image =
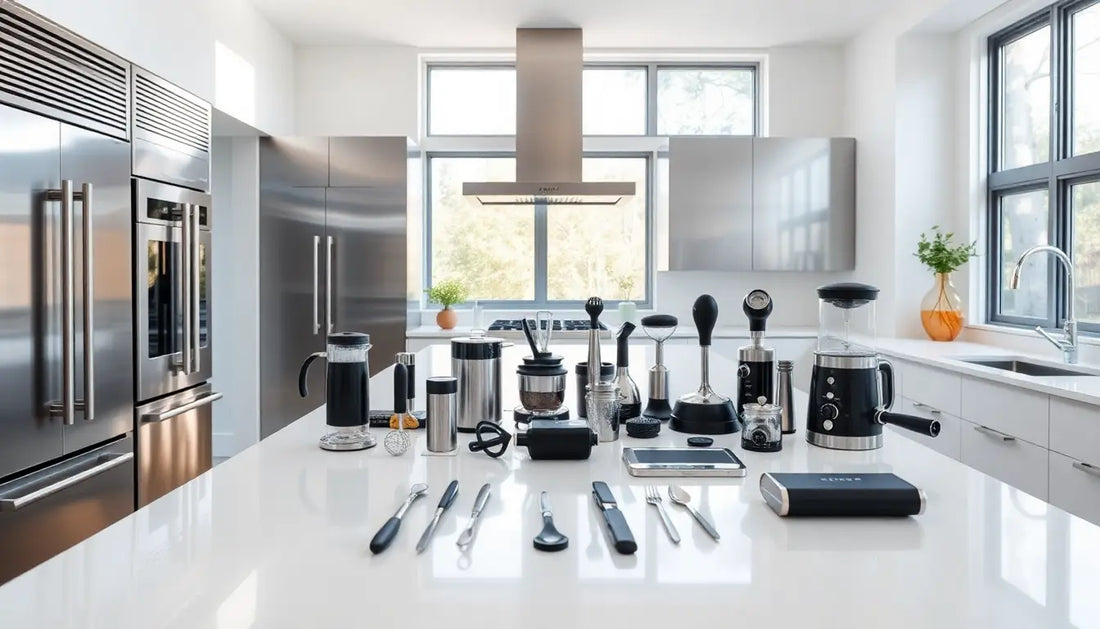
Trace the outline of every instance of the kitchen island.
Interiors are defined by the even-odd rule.
[[[588,461],[530,461],[524,448],[511,447],[500,460],[466,451],[464,434],[456,457],[426,457],[422,430],[405,457],[390,457],[380,445],[385,430],[373,429],[380,446],[361,452],[325,452],[316,445],[325,428],[323,407],[45,564],[0,587],[0,627],[396,627],[400,626],[529,627],[611,626],[620,627],[1023,627],[1100,626],[1100,529],[911,440],[888,431],[883,449],[867,452],[830,451],[810,446],[804,440],[805,395],[796,396],[799,433],[786,439],[781,454],[742,452],[737,435],[718,436],[715,444],[732,448],[749,468],[743,479],[678,479],[722,536],[716,543],[680,507],[664,502],[683,540],[673,545],[643,495],[646,483],[665,487],[671,479],[631,478],[619,459],[624,445],[683,445],[686,436],[663,429],[657,440],[630,439],[598,445]],[[905,519],[782,519],[764,505],[757,482],[767,471],[893,472],[926,491],[926,513]],[[593,479],[608,482],[640,546],[635,556],[618,555],[611,549],[590,494]],[[367,542],[397,508],[414,482],[427,482],[430,491],[408,511],[396,541],[388,551],[372,557]],[[531,544],[541,525],[537,504],[540,491],[549,491],[557,526],[571,541],[564,553],[540,553]],[[666,347],[673,396],[697,387],[699,364],[695,347]],[[460,480],[460,492],[426,552],[418,556],[413,548],[449,480]],[[455,546],[481,483],[494,486],[477,538],[465,553]],[[449,346],[437,344],[418,353],[417,375],[449,374]],[[514,368],[526,347],[504,349],[504,407],[518,404]],[[653,344],[637,341],[631,351],[632,371],[644,395]],[[712,357],[712,385],[727,395],[733,390],[734,363],[720,355]],[[393,394],[390,369],[371,379],[372,407],[389,408]],[[557,347],[571,371],[567,405],[575,406],[571,364],[584,359],[584,347]],[[424,407],[422,380],[418,408]]]

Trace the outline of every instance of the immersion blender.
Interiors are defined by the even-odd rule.
[[[641,415],[641,403],[639,390],[629,373],[629,352],[628,339],[630,335],[636,328],[635,324],[624,321],[616,335],[617,345],[616,373],[614,382],[620,398],[620,410],[619,417],[621,423]]]
[[[766,321],[773,308],[773,300],[765,291],[757,289],[750,292],[744,299],[743,310],[749,319],[750,345],[739,348],[739,364],[737,372],[738,383],[736,405],[739,416],[743,413],[745,404],[755,404],[762,397],[769,402],[774,402],[774,380],[775,368],[774,349],[763,346]]]
[[[642,415],[666,421],[670,418],[672,409],[669,401],[668,370],[663,361],[663,352],[664,342],[674,334],[678,324],[678,318],[672,315],[657,314],[645,316],[640,320],[644,333],[655,342],[655,364],[649,369],[648,400]]]

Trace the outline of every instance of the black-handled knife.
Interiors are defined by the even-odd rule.
[[[592,482],[594,502],[601,511],[607,526],[608,533],[616,551],[622,554],[633,554],[637,549],[637,544],[622,512],[618,509],[616,501],[607,484],[601,481]]]
[[[421,537],[416,547],[417,553],[421,553],[426,549],[443,514],[451,505],[457,496],[458,490],[458,480],[453,480],[448,486],[440,500],[432,520],[427,527]]]

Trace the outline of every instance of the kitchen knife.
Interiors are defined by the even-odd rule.
[[[592,482],[594,500],[597,506],[602,512],[610,538],[617,552],[621,554],[633,554],[637,549],[637,544],[633,537],[631,530],[622,513],[617,507],[617,503],[607,484],[601,481]]]
[[[458,480],[453,480],[448,486],[442,496],[432,519],[422,535],[416,547],[417,553],[421,553],[426,549],[443,514],[453,503],[458,493]]]
[[[491,483],[485,483],[479,491],[476,498],[468,525],[460,536],[456,543],[463,550],[473,542],[481,514],[491,494]]]

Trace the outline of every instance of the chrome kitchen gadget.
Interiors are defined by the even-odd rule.
[[[597,481],[592,483],[593,489],[592,493],[596,506],[600,510],[605,522],[610,541],[617,552],[621,554],[633,554],[637,549],[637,544],[622,512],[618,509],[616,499],[605,482]]]
[[[641,319],[641,323],[644,333],[655,342],[655,364],[649,369],[648,400],[642,415],[663,420],[670,419],[672,409],[669,401],[668,370],[664,364],[663,343],[674,334],[678,324],[678,320],[674,315],[656,314],[646,316]]]
[[[760,396],[756,403],[745,404],[741,416],[743,424],[741,434],[741,445],[744,450],[760,452],[777,452],[782,450],[781,414],[783,410],[778,405],[769,403],[764,396]]]
[[[399,352],[395,354],[394,362],[405,365],[407,372],[407,396],[406,411],[409,415],[416,416],[415,408],[416,388],[415,353],[409,352]]]
[[[769,294],[762,290],[757,289],[750,292],[744,299],[743,310],[749,320],[750,344],[739,349],[739,363],[737,373],[737,392],[736,407],[739,415],[747,404],[756,403],[760,396],[771,402],[774,398],[774,379],[775,365],[773,348],[763,346],[766,321],[773,309],[773,302]]]
[[[702,434],[726,434],[736,432],[739,428],[736,412],[729,398],[718,394],[712,390],[709,381],[709,353],[713,331],[718,315],[717,301],[711,296],[705,294],[697,298],[693,307],[693,318],[699,334],[701,361],[701,382],[697,391],[682,396],[675,404],[669,425],[671,429],[680,432]]]
[[[1078,323],[1075,316],[1076,292],[1076,283],[1073,262],[1066,253],[1056,247],[1045,245],[1031,247],[1020,256],[1014,268],[1008,288],[1016,291],[1019,287],[1023,265],[1026,259],[1033,254],[1041,252],[1050,253],[1060,260],[1065,269],[1068,288],[1066,296],[1066,318],[1064,323],[1062,339],[1057,339],[1038,326],[1034,329],[1062,352],[1064,362],[1068,364],[1076,364],[1078,360]]]
[[[379,530],[372,539],[370,543],[370,549],[373,554],[381,553],[389,547],[399,530],[403,516],[415,501],[426,493],[429,485],[423,483],[419,483],[412,486],[408,497],[397,511]]]
[[[457,381],[454,377],[444,376],[442,377],[431,377],[426,380],[427,408],[427,428],[426,451],[433,454],[450,454],[457,452]]]
[[[441,518],[446,510],[452,505],[458,493],[458,480],[453,480],[447,487],[439,502],[432,519],[426,528],[417,544],[416,548],[417,554],[421,553],[428,547]]]
[[[882,447],[883,424],[890,424],[933,437],[939,435],[940,425],[938,421],[888,411],[894,400],[894,378],[891,364],[877,355],[875,333],[875,300],[879,291],[876,287],[855,283],[840,283],[820,287],[818,291],[819,303],[819,329],[807,413],[807,439],[811,444],[827,448],[846,450],[868,450]]]
[[[523,358],[523,363],[517,367],[517,376],[521,405],[513,410],[513,417],[517,423],[528,423],[534,419],[565,419],[569,417],[568,409],[563,408],[568,372],[562,364],[562,357],[550,353],[542,342],[549,337],[539,337],[540,341],[536,344],[536,334],[532,332],[527,319],[522,323],[527,340],[532,350],[532,356]],[[547,318],[544,322],[549,328],[552,324],[552,318]],[[546,311],[539,311],[538,316],[551,314]]]
[[[405,427],[416,420],[408,415],[406,407],[407,379],[408,375],[406,365],[397,362],[394,366],[393,380],[394,384],[394,413],[391,419],[391,426],[397,426],[389,431],[384,439],[384,445],[386,452],[394,456],[400,456],[407,452],[411,444],[411,439]]]
[[[480,489],[475,499],[469,522],[457,540],[456,544],[464,553],[475,539],[480,518],[491,494],[491,483],[485,483]]]
[[[299,393],[303,398],[308,396],[307,377],[310,366],[315,359],[323,358],[327,359],[326,392],[326,424],[336,430],[321,437],[319,444],[322,449],[335,451],[358,450],[374,447],[376,441],[369,431],[369,372],[368,353],[371,347],[369,334],[342,332],[327,335],[327,351],[311,354],[301,366],[298,379]]]
[[[604,307],[601,297],[591,297],[586,301],[585,310],[590,318],[590,326],[588,338],[588,354],[587,365],[602,365],[599,334],[600,330],[599,316],[603,311]],[[602,380],[602,371],[588,370],[588,386],[593,386]]]
[[[781,407],[780,416],[781,430],[782,434],[792,434],[796,433],[792,378],[793,370],[793,362],[780,360],[777,364],[777,379],[775,403]]]
[[[568,538],[557,530],[554,524],[548,492],[543,491],[540,495],[540,510],[543,523],[543,527],[539,534],[533,539],[533,545],[538,550],[546,552],[556,552],[568,548]]]
[[[586,403],[586,396],[589,383],[588,363],[583,361],[575,364],[576,402],[577,405],[575,410],[577,417],[584,419],[587,417]],[[614,364],[605,361],[601,363],[599,377],[600,381],[610,381],[614,380],[615,368]]]
[[[646,502],[655,507],[662,522],[668,536],[674,544],[679,544],[681,540],[680,536],[675,526],[672,522],[662,504],[660,492],[656,486],[649,485],[645,487],[646,497]]]
[[[501,362],[503,339],[485,336],[475,331],[468,337],[451,339],[452,375],[456,377],[458,390],[457,397],[458,418],[457,427],[459,432],[472,432],[480,421],[491,421],[499,424],[502,416]]]
[[[600,442],[616,441],[619,437],[621,409],[621,399],[618,388],[613,382],[600,382],[590,386],[586,396],[587,416],[588,425]]]
[[[641,402],[639,390],[629,373],[629,348],[628,341],[630,334],[637,328],[633,323],[625,322],[620,327],[616,335],[617,347],[616,366],[614,383],[618,393],[620,403],[619,414],[619,420],[620,424],[641,415]]]
[[[622,459],[630,475],[640,477],[744,477],[747,473],[744,465],[731,450],[724,448],[711,448],[704,446],[691,447],[628,447],[623,449]]]
[[[720,540],[720,535],[712,524],[701,514],[693,507],[689,504],[691,499],[690,494],[681,487],[671,484],[668,488],[669,497],[673,502],[686,508],[693,517],[709,536],[716,541]]]

